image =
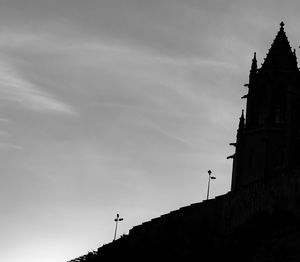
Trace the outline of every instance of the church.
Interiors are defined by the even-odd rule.
[[[146,222],[131,229],[129,234],[101,247],[96,252],[92,252],[70,261],[75,262],[86,261],[90,262],[103,261],[168,261],[230,261],[256,262],[279,261],[300,261],[300,74],[297,64],[296,52],[291,48],[282,21],[278,32],[261,66],[257,65],[256,52],[253,57],[249,75],[249,81],[245,86],[248,90],[247,94],[241,97],[247,100],[246,111],[243,111],[239,120],[236,141],[229,144],[235,147],[234,155],[227,157],[233,160],[231,191],[224,195],[208,200],[186,206]]]
[[[249,78],[249,83],[245,85],[248,89],[248,93],[243,98],[247,98],[246,119],[243,112],[240,119],[236,143],[231,143],[236,147],[236,151],[233,157],[232,191],[260,179],[274,176],[283,172],[288,172],[300,169],[300,77],[295,50],[292,51],[286,35],[284,31],[284,23],[280,23],[280,29],[261,67],[257,68],[257,62],[255,52],[252,62]]]

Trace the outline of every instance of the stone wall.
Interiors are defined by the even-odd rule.
[[[87,261],[116,261],[122,259],[126,261],[154,261],[163,259],[169,261],[177,259],[202,261],[198,259],[209,258],[211,262],[226,258],[237,259],[236,256],[242,256],[244,249],[253,251],[259,249],[259,239],[278,230],[282,230],[293,223],[296,227],[300,216],[300,177],[299,172],[278,175],[273,178],[258,181],[233,192],[205,201],[181,208],[132,228],[127,235],[113,242],[99,248],[97,254]],[[249,255],[243,261],[250,259]],[[253,243],[248,241],[253,238]],[[242,249],[237,252],[236,248]]]

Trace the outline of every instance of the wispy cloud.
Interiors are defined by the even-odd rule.
[[[50,94],[42,90],[38,86],[31,82],[26,79],[15,69],[10,65],[0,62],[0,99],[7,101],[16,102],[28,109],[39,111],[45,111],[61,113],[70,115],[74,113],[74,109],[70,106],[58,100]]]
[[[11,121],[5,118],[0,118],[0,122],[9,122]]]
[[[0,148],[9,149],[19,150],[23,150],[24,148],[21,146],[9,143],[4,143],[0,142]]]
[[[0,47],[18,47],[23,46],[29,44],[35,43],[41,39],[37,34],[34,34],[29,32],[15,31],[3,26],[1,27],[0,28]]]
[[[7,136],[5,137],[10,136],[11,136],[11,134],[5,131],[1,131],[0,129],[0,136]]]
[[[186,140],[181,137],[174,135],[167,131],[157,125],[153,123],[148,121],[147,124],[147,126],[152,128],[154,130],[161,135],[163,135],[165,138],[170,139],[183,145],[189,147],[187,148],[192,148],[198,150],[200,150],[199,149]]]

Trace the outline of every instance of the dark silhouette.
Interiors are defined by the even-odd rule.
[[[292,51],[284,30],[284,23],[280,23],[280,29],[262,65],[258,70],[255,52],[249,76],[248,90],[248,94],[243,97],[247,97],[246,124],[243,112],[240,120],[236,143],[231,143],[237,148],[233,158],[232,191],[260,179],[276,175],[275,174],[300,169],[300,74],[297,65],[296,50]]]
[[[211,178],[212,179],[216,179],[216,177],[215,176],[211,176],[212,172],[211,170],[208,170],[208,175],[209,175],[208,179],[208,183],[207,196],[207,201],[209,199],[210,185]]]
[[[113,220],[116,222],[114,236],[114,242],[116,239],[117,231],[118,223],[119,221],[123,221],[123,218],[120,218],[119,215],[118,213],[116,219]]]
[[[291,261],[300,261],[300,126],[300,73],[298,69],[295,51],[292,51],[284,30],[284,24],[281,22],[279,31],[261,67],[257,67],[256,53],[254,53],[249,77],[248,92],[243,98],[247,98],[246,117],[243,110],[240,120],[237,135],[237,142],[230,144],[236,147],[235,154],[227,158],[233,158],[232,187],[231,192],[213,199],[190,205],[171,212],[132,228],[129,233],[114,241],[99,248],[96,253],[73,260],[77,262],[86,261],[132,261],[136,262],[145,261],[226,261],[261,262],[278,261],[282,262]],[[209,182],[212,177],[209,170]]]

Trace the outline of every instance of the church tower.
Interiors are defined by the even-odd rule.
[[[248,89],[248,94],[244,96],[247,100],[246,113],[242,112],[237,133],[236,143],[230,144],[235,146],[235,154],[228,158],[233,158],[233,165],[231,190],[236,190],[255,181],[273,176],[280,173],[289,172],[300,168],[300,74],[297,64],[297,60],[295,52],[291,48],[284,29],[283,21],[280,25],[280,29],[261,67],[257,68],[256,52],[254,55],[249,76],[249,83],[245,85]]]

